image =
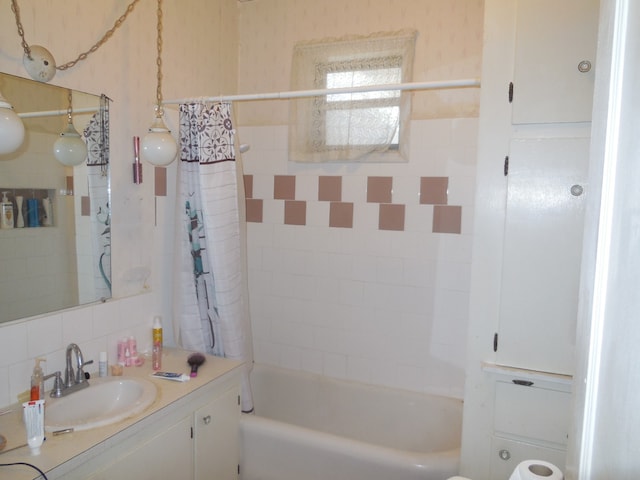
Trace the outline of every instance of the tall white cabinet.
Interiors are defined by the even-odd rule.
[[[599,0],[486,0],[474,246],[468,358],[461,473],[477,480],[508,478],[519,461],[530,458],[547,460],[563,468],[569,427],[571,382],[574,365],[574,351],[585,197],[589,194],[587,179]]]

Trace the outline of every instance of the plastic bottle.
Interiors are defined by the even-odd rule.
[[[47,360],[43,358],[35,358],[35,364],[31,378],[30,400],[32,401],[44,399],[44,375],[41,367],[40,366],[40,362]]]
[[[104,377],[108,376],[108,368],[107,353],[103,351],[99,353],[99,377]]]
[[[5,229],[14,229],[14,217],[13,204],[8,200],[7,195],[8,192],[2,192],[3,196],[0,205],[1,215],[0,224],[0,228]]]
[[[160,316],[155,316],[153,322],[153,328],[152,332],[153,336],[152,355],[152,366],[153,370],[157,371],[161,369],[162,360],[163,334],[162,325]]]

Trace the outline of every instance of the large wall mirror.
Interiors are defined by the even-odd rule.
[[[21,118],[25,128],[25,138],[17,151],[0,156],[0,195],[5,195],[13,210],[12,228],[5,222],[0,231],[0,323],[111,298],[111,225],[108,132],[109,101],[106,96],[85,93],[0,73],[0,91]],[[79,166],[69,166],[60,162],[54,154],[54,145],[62,132],[69,127],[69,118],[86,146]]]

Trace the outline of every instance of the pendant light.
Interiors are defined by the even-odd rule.
[[[163,167],[172,163],[176,156],[178,148],[175,140],[166,126],[163,117],[164,112],[162,105],[162,62],[161,58],[162,48],[162,0],[157,0],[157,87],[156,94],[157,102],[155,110],[156,112],[156,117],[149,129],[149,133],[142,139],[141,145],[142,155],[145,160],[153,165]]]
[[[0,91],[0,155],[9,154],[15,152],[23,143],[25,135],[25,130],[22,121],[14,111],[12,106],[3,96]]]
[[[69,103],[67,113],[68,122],[66,127],[54,144],[54,156],[59,162],[66,166],[76,166],[81,164],[86,161],[88,152],[86,145],[82,138],[73,125],[72,120],[72,94],[70,89],[68,95],[68,99]]]

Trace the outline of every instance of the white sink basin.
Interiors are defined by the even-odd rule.
[[[142,379],[122,377],[108,377],[89,380],[90,386],[60,398],[46,398],[45,409],[45,430],[50,432],[72,428],[76,431],[85,430],[112,424],[138,414],[143,411],[154,402],[157,392],[156,387],[152,382]]]

